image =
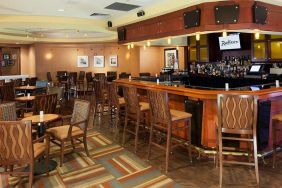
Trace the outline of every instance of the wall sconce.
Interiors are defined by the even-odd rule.
[[[130,46],[132,48],[134,48],[134,44],[132,42]]]
[[[198,33],[196,33],[196,41],[199,41],[200,39],[200,34]]]
[[[179,46],[177,46],[176,49],[179,50]]]
[[[128,44],[127,47],[128,51],[130,48],[130,44]]]
[[[260,34],[261,33],[257,32],[255,34],[255,38],[257,41],[260,37]]]
[[[151,42],[149,41],[147,41],[147,46],[150,47],[151,46]]]
[[[167,40],[167,43],[170,44],[171,44],[171,40],[170,36]]]

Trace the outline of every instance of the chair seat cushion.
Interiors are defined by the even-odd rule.
[[[186,112],[175,110],[170,110],[171,115],[172,119],[172,122],[177,121],[179,121],[191,118],[192,116],[192,114]]]
[[[62,126],[54,127],[46,130],[46,132],[50,134],[53,137],[60,140],[64,140],[68,138],[68,132],[70,125],[64,125]],[[75,126],[73,126],[72,129],[72,136],[76,136],[83,135],[84,132],[79,128]]]
[[[125,105],[125,101],[124,97],[120,97],[118,98],[119,102],[120,107],[121,106]]]
[[[46,149],[46,144],[44,143],[35,143],[34,146],[34,158],[36,158],[43,153]]]
[[[150,109],[149,107],[149,103],[144,102],[140,102],[140,107],[141,105],[140,110],[142,111],[146,111]]]
[[[282,121],[282,114],[277,114],[273,116],[272,119],[275,120]]]

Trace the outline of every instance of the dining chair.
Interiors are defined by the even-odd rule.
[[[15,89],[13,83],[9,82],[11,83],[7,83],[2,86],[0,86],[0,91],[2,102],[5,101],[14,101],[15,99]]]
[[[32,140],[32,134],[31,121],[0,121],[0,164],[4,166],[8,166],[11,168],[5,168],[1,174],[24,175],[29,175],[29,187],[31,188],[33,183],[34,172],[35,160],[45,155],[45,165],[48,170],[49,156],[49,136],[47,135],[41,137],[35,140]],[[14,170],[14,166],[21,166],[23,165],[28,165],[29,167],[22,171],[20,169]],[[49,171],[47,170],[47,175],[49,175]]]
[[[61,110],[64,102],[64,98],[63,94],[64,88],[62,87],[54,86],[52,87],[48,87],[47,95],[48,94],[57,94],[57,103],[56,108],[59,113],[61,113]]]
[[[76,142],[83,143],[85,152],[88,157],[90,155],[89,154],[87,146],[87,130],[89,118],[90,108],[90,102],[85,100],[77,99],[75,99],[74,104],[73,112],[71,116],[69,116],[63,117],[64,120],[68,118],[70,118],[70,123],[55,127],[47,129],[46,132],[50,135],[52,139],[51,140],[52,142],[60,147],[60,166],[62,166],[64,158],[64,151],[66,142],[71,142],[73,148],[75,151],[75,146]]]
[[[103,81],[94,80],[93,82],[94,90],[94,94],[92,96],[93,100],[93,104],[92,104],[94,112],[94,113],[93,126],[95,122],[95,117],[103,115],[105,108],[104,108],[106,104],[106,97],[105,86]]]
[[[234,164],[251,166],[255,166],[255,174],[258,187],[259,185],[258,156],[257,155],[257,96],[245,95],[219,94],[217,97],[218,123],[217,128],[217,145],[219,165],[219,183],[220,187],[222,186],[223,172],[223,164]],[[242,161],[236,161],[235,158],[231,160],[223,157],[224,151],[236,151],[238,148],[230,146],[226,146],[223,141],[236,142],[243,142],[247,143],[248,147],[246,149],[248,153],[248,162]],[[250,153],[253,152],[251,159]]]

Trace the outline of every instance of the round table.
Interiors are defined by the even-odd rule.
[[[16,97],[15,100],[21,102],[27,102],[35,100],[35,96],[23,96],[21,97]]]
[[[36,124],[38,125],[37,130],[39,138],[45,134],[46,124],[59,119],[61,118],[61,116],[57,114],[43,114],[42,118],[40,115],[35,115],[28,117],[22,119],[22,121],[32,121],[32,124]],[[41,161],[35,163],[34,174],[37,175],[45,174],[47,171],[47,169],[45,167],[45,163],[42,159]],[[57,162],[53,160],[49,160],[48,168],[48,172],[49,171],[55,170],[57,166]]]

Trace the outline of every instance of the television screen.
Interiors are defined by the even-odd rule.
[[[252,65],[250,71],[250,72],[255,73],[259,72],[261,67],[261,65]]]
[[[220,50],[224,50],[239,49],[241,48],[240,40],[240,36],[237,34],[235,35],[231,35],[224,37],[219,37],[219,40]]]
[[[251,91],[259,91],[260,89],[260,87],[258,86],[250,86]]]

